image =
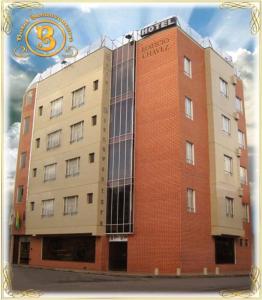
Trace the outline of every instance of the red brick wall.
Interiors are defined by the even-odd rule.
[[[27,191],[28,178],[29,166],[29,162],[31,142],[33,122],[34,109],[36,89],[32,89],[33,93],[32,102],[33,103],[26,105],[24,103],[21,118],[21,125],[19,145],[18,152],[17,161],[16,174],[14,194],[14,205],[15,219],[16,217],[16,213],[18,210],[21,224],[20,230],[16,230],[15,226],[15,222],[14,220],[13,233],[15,235],[25,235],[25,218],[24,220],[26,207]],[[20,160],[20,156],[22,152],[27,152],[26,163],[25,168],[21,169],[19,168]],[[20,185],[24,185],[24,192],[23,197],[21,202],[17,203],[17,190]],[[24,118],[30,117],[30,124],[28,133],[24,134],[23,133]]]
[[[180,102],[179,119],[181,126],[181,138],[180,143],[182,151],[182,155],[180,158],[182,168],[181,171],[181,183],[182,195],[181,216],[182,220],[181,225],[181,248],[182,254],[181,258],[182,266],[182,272],[203,272],[204,267],[210,268],[214,260],[214,247],[211,235],[211,229],[209,167],[208,121],[207,116],[207,106],[205,78],[205,61],[204,50],[196,44],[178,29],[178,38],[177,42],[178,48],[178,66],[177,70],[179,75],[179,97],[178,101]],[[186,194],[187,188],[192,188],[195,190],[196,205],[196,213],[187,212]],[[186,163],[186,157],[185,144],[187,140],[194,144],[195,160],[195,165],[190,165]],[[188,119],[185,115],[185,97],[187,96],[193,101],[193,120]],[[192,79],[184,74],[184,55],[191,60],[192,70]]]
[[[207,118],[205,78],[204,51],[175,28],[172,28],[142,40],[138,43],[137,52],[136,79],[136,119],[135,142],[135,174],[134,223],[135,233],[128,241],[128,271],[140,271],[153,272],[155,267],[159,268],[160,273],[175,273],[178,266],[185,272],[202,272],[203,268],[211,264],[214,256],[214,249],[210,232],[210,208]],[[186,212],[186,190],[188,186],[196,190],[197,214]],[[187,139],[195,144],[196,166],[190,166],[186,164],[185,149]],[[156,54],[149,52],[150,45],[169,38],[169,46],[167,50]],[[185,117],[185,96],[191,97],[194,104],[194,122]],[[192,60],[193,79],[184,75],[183,66],[184,55]]]
[[[135,147],[134,151],[135,167],[134,202],[134,235],[128,238],[128,272],[154,272],[154,268],[159,268],[160,273],[167,272],[174,272],[181,264],[180,258],[181,252],[181,218],[180,214],[181,206],[181,163],[179,159],[183,152],[180,144],[181,136],[181,125],[178,119],[180,108],[178,89],[177,56],[177,34],[176,29],[169,29],[153,35],[138,42],[136,58],[136,72]],[[161,43],[166,40],[161,52],[161,46],[155,47],[157,54],[152,53],[152,43]]]
[[[29,263],[31,266],[38,267],[54,268],[73,269],[96,270],[103,271],[107,271],[108,267],[108,240],[106,236],[102,237],[96,237],[96,256],[95,263],[77,262],[64,261],[42,260],[42,238],[32,237],[30,239],[30,258]]]

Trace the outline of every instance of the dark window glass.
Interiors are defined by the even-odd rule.
[[[114,132],[114,136],[119,136],[120,128],[120,115],[121,103],[119,102],[115,104],[115,113],[114,120],[115,118],[114,122],[115,126]]]
[[[121,84],[122,84],[121,88],[122,94],[125,94],[127,91],[127,85],[129,80],[128,73],[128,63],[126,60],[122,65],[122,80]]]
[[[122,101],[121,104],[121,122],[120,135],[122,135],[126,133],[126,115],[127,105],[127,101]]]
[[[226,237],[215,237],[215,256],[216,264],[234,264],[235,262],[235,257],[234,242],[234,238]]]
[[[96,90],[98,89],[98,86],[99,82],[100,81],[97,80],[93,81],[93,89]]]
[[[36,202],[30,202],[30,207],[31,211],[34,211],[35,203]]]
[[[39,109],[39,116],[42,116],[43,110],[43,106],[40,106]]]
[[[127,178],[131,177],[131,171],[132,159],[131,161],[132,142],[131,140],[127,140],[126,143],[126,159],[125,174],[125,178]]]
[[[37,168],[33,168],[33,177],[36,177],[37,173]]]
[[[118,179],[118,175],[119,159],[119,143],[115,143],[113,147],[114,155],[113,173],[113,180]]]
[[[92,204],[93,202],[93,193],[89,193],[88,192],[87,197],[88,204]]]
[[[89,153],[89,162],[92,163],[95,161],[95,153]]]
[[[126,119],[127,117],[127,122],[126,133],[131,133],[132,131],[132,118],[133,120],[132,116],[133,102],[133,100],[132,99],[128,99],[127,102],[127,114]]]
[[[95,126],[97,123],[97,116],[95,115],[93,116],[92,117],[92,126]]]
[[[39,148],[40,146],[40,138],[37,138],[36,141],[36,148]]]
[[[119,173],[119,178],[124,178],[125,168],[125,141],[121,142],[120,143],[120,158]]]
[[[17,202],[22,202],[23,198],[24,190],[24,186],[20,185],[22,186],[18,186],[17,195]]]
[[[132,205],[130,206],[130,190],[131,186],[130,185],[126,185],[125,188],[125,199],[124,216],[124,222],[125,224],[133,222],[131,221],[133,220],[129,218],[132,217],[132,211],[130,211],[130,209],[132,206]],[[125,231],[130,231],[127,229],[125,229]]]
[[[57,237],[43,237],[43,254],[42,256],[43,260],[50,260],[69,261],[73,261],[90,262],[95,263],[95,237],[71,237],[67,236],[63,237],[55,236]]]
[[[111,215],[112,217],[111,210],[111,202],[112,192],[112,188],[108,188],[107,195],[107,209],[106,222],[107,224],[111,224]],[[107,227],[107,232],[110,232],[110,226]]]
[[[116,187],[115,186],[112,190],[112,200],[111,198],[112,204],[112,224],[117,224],[117,220],[118,208],[117,204],[118,196],[118,188]]]
[[[133,85],[133,66],[134,62],[133,60],[129,60],[128,75],[128,91],[132,91],[134,90]]]

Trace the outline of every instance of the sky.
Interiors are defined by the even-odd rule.
[[[244,83],[246,117],[247,121],[247,135],[249,147],[249,162],[251,171],[249,175],[253,199],[258,199],[257,183],[258,173],[258,129],[258,86],[257,82],[258,50],[257,38],[250,33],[250,9],[222,9],[217,5],[183,4],[116,4],[112,5],[106,4],[60,4],[51,4],[46,4],[40,9],[15,9],[12,13],[13,26],[11,34],[5,39],[6,51],[6,64],[7,72],[5,78],[6,93],[5,98],[5,140],[7,148],[5,160],[9,162],[6,167],[6,189],[7,197],[11,199],[14,181],[17,151],[19,138],[22,98],[28,85],[37,73],[42,72],[47,68],[58,62],[62,61],[62,54],[49,58],[44,58],[32,55],[25,59],[19,59],[13,55],[13,50],[17,45],[16,38],[19,28],[27,17],[34,13],[49,12],[56,14],[67,21],[72,30],[74,39],[73,43],[79,50],[99,40],[102,35],[106,35],[113,39],[117,38],[131,31],[140,29],[150,23],[172,16],[177,16],[180,21],[188,25],[204,38],[209,38],[213,46],[222,50],[232,56],[234,62],[239,70]]]

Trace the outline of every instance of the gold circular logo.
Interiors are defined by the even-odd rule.
[[[52,20],[44,19],[46,20],[40,20],[35,22],[30,25],[25,34],[25,41],[28,48],[32,53],[38,56],[45,57],[50,57],[55,55],[62,51],[65,46],[66,40],[66,35],[64,29],[61,25],[56,22]],[[30,37],[31,35],[37,39],[37,45],[32,45],[32,42],[30,42]],[[57,37],[54,36],[55,34],[61,37],[60,46],[58,47]]]

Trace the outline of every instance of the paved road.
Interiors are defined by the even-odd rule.
[[[205,277],[175,278],[169,277],[165,278],[157,277],[138,277],[123,276],[96,274],[81,272],[62,271],[30,268],[27,267],[13,266],[13,290],[18,290],[35,289],[44,292],[67,292],[110,293],[122,293],[126,292],[131,293],[152,293],[197,292],[218,292],[224,289],[235,289],[237,290],[248,289],[250,285],[250,281],[248,276],[225,277]]]

